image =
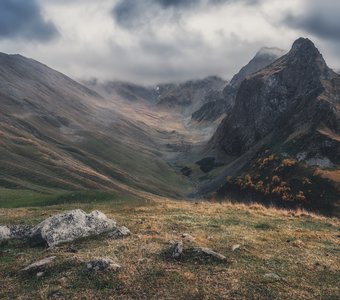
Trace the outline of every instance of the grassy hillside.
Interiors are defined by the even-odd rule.
[[[126,184],[130,186],[155,193],[176,197],[191,192],[191,186],[189,181],[165,162],[161,154],[162,142],[156,128],[145,121],[145,111],[129,110],[129,105],[124,103],[120,107],[115,99],[106,99],[62,74],[36,61],[16,55],[0,54],[0,134],[0,187],[6,188],[31,190],[46,193],[91,189],[98,190],[107,190],[116,189],[118,184]],[[157,118],[151,115],[151,119]]]
[[[48,295],[56,291],[63,293],[67,299],[250,299],[338,299],[340,292],[338,282],[340,274],[339,251],[339,219],[326,218],[302,211],[267,209],[259,205],[235,205],[227,203],[179,202],[158,198],[145,193],[139,196],[114,197],[109,203],[104,196],[101,201],[90,202],[99,196],[89,196],[88,200],[52,206],[45,206],[45,202],[30,201],[35,207],[11,209],[0,209],[0,224],[17,223],[36,223],[54,213],[75,208],[82,208],[88,211],[99,209],[132,231],[133,235],[123,240],[108,240],[103,237],[82,240],[73,244],[78,253],[70,253],[68,244],[53,250],[42,248],[31,248],[20,242],[12,242],[0,248],[0,298],[37,299],[46,299]],[[197,260],[189,256],[177,261],[163,254],[170,246],[169,241],[180,239],[183,233],[190,233],[196,240],[185,244],[187,248],[196,245],[208,247],[226,256],[227,262],[215,262],[207,260]],[[119,273],[101,272],[94,274],[88,272],[83,261],[98,257],[112,258],[123,266]],[[41,278],[23,275],[19,270],[32,262],[53,255],[57,256],[57,263]],[[7,197],[18,198],[17,206],[21,206],[19,195],[14,196],[9,193]],[[279,279],[265,277],[269,273],[276,273]],[[232,245],[240,244],[239,250],[231,251]],[[0,206],[5,203],[0,198]]]

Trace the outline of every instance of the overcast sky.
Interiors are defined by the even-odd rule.
[[[340,69],[340,1],[334,0],[148,0],[0,0],[0,51],[7,53],[18,53],[38,60],[76,79],[85,79],[98,78],[102,80],[121,80],[147,84],[204,77],[210,75],[219,75],[228,79],[253,57],[262,46],[274,46],[288,50],[295,39],[301,36],[311,38],[323,54],[330,66],[336,70]]]

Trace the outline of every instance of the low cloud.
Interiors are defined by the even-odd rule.
[[[55,26],[52,22],[45,20],[38,3],[34,0],[0,0],[0,38],[4,38],[8,39],[19,38],[31,40],[47,41],[57,36],[58,32]]]

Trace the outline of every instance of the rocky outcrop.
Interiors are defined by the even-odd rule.
[[[101,234],[116,229],[116,222],[110,219],[104,214],[98,211],[94,211],[87,215],[83,210],[77,209],[75,210],[50,217],[34,227],[30,235],[31,240],[34,244],[45,243],[50,247],[53,247],[66,242],[71,242],[77,239]]]
[[[246,79],[250,75],[266,67],[283,55],[285,51],[277,48],[272,48],[264,47],[256,54],[254,58],[237,73],[223,91],[220,97],[216,97],[210,101],[206,103],[198,110],[192,114],[192,119],[199,121],[214,121],[225,114],[228,114],[234,106],[237,93],[242,81]]]

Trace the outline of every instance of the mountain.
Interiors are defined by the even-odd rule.
[[[112,99],[107,99],[60,73],[38,62],[19,55],[9,55],[0,53],[0,186],[7,188],[26,189],[47,192],[54,192],[64,190],[97,189],[115,189],[127,185],[131,187],[163,194],[182,194],[190,191],[190,183],[164,161],[160,150],[168,133],[160,133],[157,128],[148,121],[156,122],[154,116],[149,116],[143,111],[137,115],[127,105],[121,106],[113,103]]]
[[[334,72],[329,68],[315,45],[308,39],[301,38],[295,41],[289,53],[280,58],[267,67],[245,78],[240,84],[231,113],[224,119],[209,143],[210,147],[228,157],[234,157],[238,162],[238,167],[233,164],[234,172],[230,173],[231,169],[225,171],[223,175],[247,173],[240,184],[250,187],[260,194],[276,193],[279,200],[287,199],[291,202],[306,201],[311,205],[320,206],[337,198],[339,194],[332,189],[339,190],[340,142],[340,75]],[[230,179],[229,187],[233,185],[237,185],[235,179]],[[274,180],[282,187],[275,190],[276,186]],[[223,191],[228,189],[227,183]]]
[[[242,82],[247,76],[252,74],[256,72],[269,65],[283,55],[286,52],[278,48],[274,48],[262,47],[257,53],[253,59],[246,65],[235,75],[233,77],[229,84],[223,89],[223,94],[210,101],[206,103],[199,109],[192,114],[192,118],[197,121],[213,121],[221,116],[231,110],[234,105],[237,92]]]
[[[83,82],[86,86],[96,91],[107,98],[119,99],[123,101],[127,100],[133,102],[138,102],[148,104],[155,104],[158,100],[158,94],[155,89],[156,88],[138,85],[133,83],[117,81],[99,82],[96,79],[92,80]]]
[[[222,97],[222,92],[227,83],[226,81],[219,77],[215,76],[211,76],[200,80],[192,80],[177,84],[172,83],[168,84],[161,84],[156,87],[156,91],[158,95],[157,107],[182,113],[187,116],[189,116],[204,104],[213,101]]]
[[[330,132],[326,135],[331,137],[340,133],[339,119],[340,89],[340,76],[328,68],[323,58],[312,42],[306,39],[298,39],[289,53],[268,67],[242,81],[241,85],[236,97],[236,102],[231,115],[224,120],[213,138],[214,143],[229,155],[238,155],[242,154],[274,130],[278,130],[285,138],[299,129],[299,134],[294,139],[299,138],[305,134],[313,134],[321,130]],[[336,155],[329,157],[337,161],[340,157]],[[301,131],[305,126],[305,131]],[[292,143],[291,138],[288,142]]]

